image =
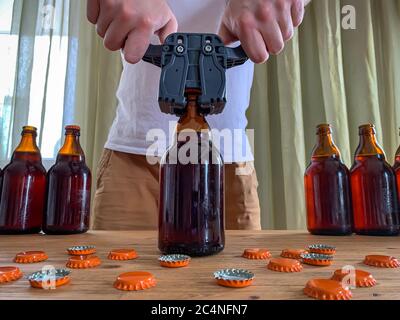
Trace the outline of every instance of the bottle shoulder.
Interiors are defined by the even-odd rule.
[[[390,174],[394,173],[394,170],[392,166],[387,162],[385,158],[371,157],[356,157],[354,162],[351,168],[351,172],[353,173],[357,172],[364,173],[379,173],[386,172]]]
[[[328,171],[332,172],[336,171],[341,172],[348,172],[349,170],[347,166],[339,159],[331,158],[320,158],[316,159],[312,159],[306,169],[305,173],[307,174],[315,172],[321,172]]]
[[[91,172],[88,166],[87,166],[85,162],[77,162],[58,161],[50,168],[49,172],[49,175],[59,174],[64,175],[72,174],[91,175]]]

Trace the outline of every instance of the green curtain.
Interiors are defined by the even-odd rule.
[[[264,65],[257,66],[253,89],[252,102],[248,114],[250,128],[255,128],[255,155],[260,185],[259,192],[262,210],[263,227],[270,229],[301,229],[305,227],[306,219],[303,183],[303,174],[308,163],[315,140],[315,126],[320,123],[329,123],[333,126],[335,140],[341,151],[344,162],[351,167],[353,154],[358,142],[358,125],[371,122],[376,125],[378,138],[385,150],[389,163],[393,162],[394,154],[399,143],[398,130],[400,123],[400,1],[396,0],[314,0],[307,8],[306,16],[303,24],[281,55],[274,57]],[[345,5],[353,5],[356,10],[356,30],[343,30],[341,24],[342,17],[341,8]]]

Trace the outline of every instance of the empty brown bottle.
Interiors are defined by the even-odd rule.
[[[41,228],[45,202],[46,176],[46,171],[42,164],[40,151],[36,144],[37,129],[30,126],[23,127],[21,142],[14,152],[10,163],[4,168],[3,175],[3,186],[1,191],[0,210],[0,234],[19,234],[36,233],[40,232]]]
[[[352,233],[352,213],[350,187],[349,170],[341,160],[340,153],[333,140],[331,128],[329,124],[322,124],[317,127],[317,142],[313,150],[311,162],[306,170],[304,178],[306,200],[307,216],[307,224],[308,230],[311,234],[322,235],[348,235]]]
[[[397,191],[395,174],[392,168],[386,161],[384,152],[376,140],[374,124],[367,124],[359,127],[360,142],[355,154],[354,164],[351,169],[351,186],[353,206],[354,224],[354,230],[357,234],[368,235],[386,235],[390,236],[399,234],[399,217]]]
[[[159,249],[163,254],[176,253],[187,254],[193,256],[201,256],[214,254],[223,250],[225,241],[224,232],[224,166],[222,158],[211,142],[211,136],[209,127],[204,117],[197,112],[197,94],[189,93],[187,111],[178,122],[174,144],[163,157],[160,170],[159,234]],[[188,132],[186,139],[181,139],[184,132]],[[197,155],[192,154],[193,149],[197,149]],[[208,148],[202,149],[203,145]]]
[[[47,200],[47,207],[43,222],[43,231],[47,234],[71,234],[84,233],[89,229],[90,215],[91,173],[85,162],[85,156],[79,141],[80,133],[80,128],[77,126],[67,126],[65,129],[65,141],[57,156],[56,164],[49,170],[48,175]]]

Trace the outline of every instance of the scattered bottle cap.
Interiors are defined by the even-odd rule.
[[[240,288],[250,286],[253,282],[254,278],[254,274],[248,270],[238,269],[224,269],[218,271],[214,273],[214,277],[217,281],[217,285],[218,284],[222,286],[236,288]]]
[[[396,268],[400,267],[400,263],[395,257],[382,255],[367,255],[364,260],[364,264],[371,266],[383,268]]]
[[[271,253],[267,249],[251,248],[249,249],[245,249],[242,255],[244,258],[258,260],[263,260],[267,259],[271,257]]]
[[[271,259],[267,266],[267,268],[274,271],[291,273],[292,272],[300,272],[303,268],[301,264],[298,260],[286,258],[273,258],[275,259]]]
[[[336,247],[328,245],[322,244],[313,244],[308,247],[310,253],[322,254],[329,255],[334,255],[336,252]]]
[[[53,270],[49,269],[50,270],[36,272],[30,275],[29,275],[28,279],[31,286],[35,288],[48,289],[59,287],[66,284],[70,283],[70,271],[66,269],[57,269]]]
[[[82,256],[71,256],[68,261],[66,265],[69,268],[78,269],[93,268],[98,266],[101,264],[101,260],[96,256],[89,256],[86,255]]]
[[[160,256],[158,260],[159,260],[161,266],[165,267],[174,268],[178,268],[187,266],[190,263],[191,257],[187,255],[179,254],[169,254],[171,255],[166,255]]]
[[[331,255],[319,254],[313,253],[309,253],[307,254],[303,254],[301,255],[302,261],[303,263],[316,266],[327,266],[331,265],[333,260],[333,256]]]
[[[90,255],[96,253],[96,248],[97,247],[89,245],[91,246],[84,245],[86,246],[74,246],[67,249],[68,253],[68,254],[73,255],[79,256],[84,255]]]
[[[307,282],[306,286],[303,291],[306,295],[315,299],[324,300],[348,300],[352,298],[352,294],[348,287],[343,287],[341,283],[337,281],[328,279],[314,279]]]
[[[109,252],[108,259],[113,260],[118,260],[122,261],[127,260],[132,260],[137,258],[138,256],[137,252],[133,249],[116,249]]]
[[[294,259],[301,259],[301,255],[303,254],[307,254],[308,252],[307,250],[301,249],[283,249],[281,253],[281,257],[285,258]]]
[[[25,251],[27,252],[22,252],[18,253],[15,257],[14,262],[23,264],[36,263],[44,261],[48,259],[48,258],[47,254],[43,251]]]
[[[124,273],[118,276],[118,277],[114,283],[114,287],[119,290],[130,291],[135,291],[148,289],[156,286],[156,279],[151,273],[143,271],[137,271],[135,272],[130,272]]]
[[[6,266],[4,267],[0,267],[0,283],[3,283],[15,281],[21,278],[23,275],[19,268],[17,267],[10,266]]]
[[[355,275],[355,286],[358,287],[371,287],[375,285],[376,285],[377,281],[375,279],[369,272],[358,269],[354,269]],[[341,282],[353,271],[349,270],[339,269],[334,272],[334,273],[331,279],[337,281]]]

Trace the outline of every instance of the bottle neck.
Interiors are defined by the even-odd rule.
[[[385,159],[385,154],[382,148],[377,141],[374,133],[363,133],[365,134],[360,134],[360,139],[358,147],[356,150],[355,154],[356,160],[357,158],[358,157],[376,157],[380,159]]]
[[[322,134],[318,134],[317,137],[317,142],[314,148],[312,155],[312,159],[331,158],[340,160],[340,153],[338,149],[334,143],[331,133],[324,133]]]
[[[30,159],[37,159],[39,162],[41,159],[40,151],[36,143],[36,136],[37,136],[36,132],[30,131],[25,131],[22,133],[22,137],[20,142],[16,149],[14,151],[12,158],[12,160],[16,159],[20,159],[25,160],[29,158]]]
[[[86,161],[85,160],[85,156],[82,148],[80,144],[79,135],[79,134],[72,132],[67,132],[65,136],[65,140],[64,144],[60,150],[57,157],[57,161],[67,160],[71,160],[71,158],[74,160],[82,162]]]
[[[202,139],[211,139],[211,135],[210,128],[204,116],[197,111],[199,110],[197,100],[198,96],[194,94],[191,94],[187,96],[188,102],[186,109],[186,113],[180,118],[177,124],[175,138],[181,141],[190,139],[190,134],[196,134],[196,137]]]

